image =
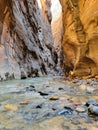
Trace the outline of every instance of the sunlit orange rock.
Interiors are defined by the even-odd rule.
[[[75,70],[76,75],[98,75],[98,1],[96,0],[92,1],[94,0],[60,0],[62,6],[63,14],[63,25],[64,29],[62,45],[63,49],[64,57],[64,69],[65,73],[70,71],[71,70]]]

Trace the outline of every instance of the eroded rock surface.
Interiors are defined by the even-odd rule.
[[[0,0],[0,80],[11,78],[24,78],[33,76],[37,76],[47,74],[54,69],[55,65],[55,52],[53,46],[52,36],[51,32],[51,28],[50,26],[52,18],[50,8],[51,10],[51,1],[49,0],[44,1],[44,0],[37,1],[35,0],[7,0]]]
[[[63,59],[65,66],[64,71],[66,72],[74,69],[76,71],[76,75],[98,75],[98,10],[98,2],[97,0],[91,1],[93,0],[60,0],[62,5],[63,15],[63,21],[64,33],[62,45],[63,49],[64,57],[64,61]]]

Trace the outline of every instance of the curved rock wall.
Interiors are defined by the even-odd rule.
[[[2,80],[12,78],[23,78],[37,76],[48,74],[55,68],[55,64],[56,60],[55,53],[53,46],[52,36],[51,32],[51,28],[50,26],[52,18],[50,8],[51,10],[51,0],[45,0],[47,1],[41,0],[0,0],[0,80]]]
[[[66,74],[71,70],[74,70],[77,76],[78,75],[97,75],[98,73],[98,1],[96,0],[60,0],[62,6],[63,14],[63,22],[64,32],[62,45],[63,49],[64,57],[64,70]]]

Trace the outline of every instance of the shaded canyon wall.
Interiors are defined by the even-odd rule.
[[[55,50],[54,52],[53,43],[51,29],[51,23],[52,17],[50,9],[51,9],[51,0],[45,0],[47,1],[41,0],[0,0],[0,80],[2,80],[12,78],[21,78],[39,76],[46,74],[52,73],[55,67],[56,63]]]
[[[75,74],[78,75],[90,75],[95,76],[93,75],[98,75],[98,1],[96,0],[60,0],[62,6],[63,18],[63,25],[64,31],[62,44],[64,56],[63,58],[64,58],[63,62],[64,66],[63,67],[66,74],[71,70],[74,70]]]

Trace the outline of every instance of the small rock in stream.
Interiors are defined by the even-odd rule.
[[[88,109],[88,110],[90,113],[98,116],[98,106],[92,105],[90,105]]]
[[[22,101],[21,100],[20,105],[26,105],[30,103],[31,102],[27,99],[26,99]]]
[[[36,87],[32,85],[28,86],[31,88],[35,88]]]
[[[76,108],[76,111],[79,112],[85,112],[86,110],[84,107],[80,106]]]
[[[50,94],[39,91],[38,94],[39,92],[41,96],[48,96]]]
[[[58,111],[58,115],[72,115],[72,111],[64,109],[59,112]]]
[[[52,96],[48,99],[51,100],[59,100],[59,97],[55,95],[53,96]]]
[[[4,107],[5,110],[10,110],[17,111],[18,110],[18,106],[15,106],[10,104],[6,104]]]
[[[91,99],[86,102],[86,106],[89,107],[90,105],[94,105],[97,104],[96,100],[92,99]]]
[[[74,106],[70,106],[72,105],[68,106],[70,105],[66,106],[68,105],[64,106],[64,109],[71,110],[69,111],[74,111],[75,107],[74,109]]]
[[[51,86],[46,86],[48,88]]]
[[[28,92],[29,91],[34,91],[35,93],[36,89],[30,86],[28,87],[26,87],[26,91]]]
[[[53,111],[57,110],[55,109],[57,108],[52,108]]]
[[[62,87],[58,88],[58,90],[64,90],[64,88],[60,88]]]
[[[35,107],[41,109],[43,104],[40,104]]]

